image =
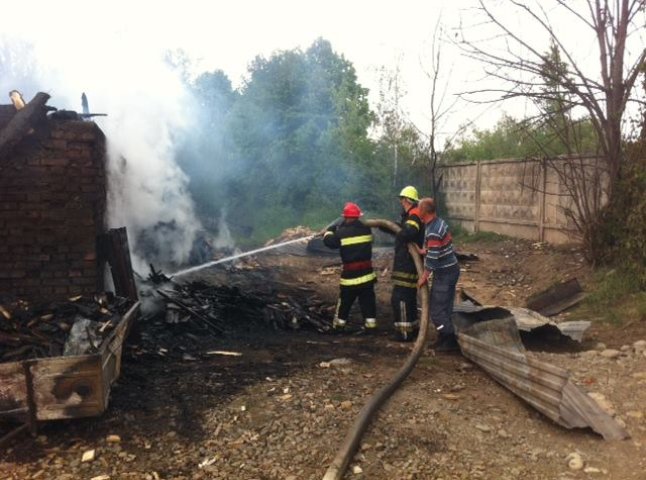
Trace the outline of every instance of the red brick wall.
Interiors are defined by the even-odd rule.
[[[79,121],[60,121],[49,119],[46,125],[26,138],[9,154],[0,160],[0,293],[8,293],[29,299],[50,299],[85,293],[94,293],[102,288],[103,276],[96,263],[96,236],[104,230],[104,217],[106,201],[105,156],[105,136],[95,123]]]

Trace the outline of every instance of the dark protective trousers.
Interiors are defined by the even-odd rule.
[[[456,291],[456,287],[460,273],[459,265],[457,264],[450,267],[439,269],[433,271],[433,278],[430,296],[430,316],[433,324],[441,335],[449,335],[456,334],[451,319]]]
[[[394,317],[394,327],[396,331],[408,332],[412,332],[418,329],[417,316],[417,289],[395,285],[392,290],[391,301]]]
[[[368,318],[376,318],[376,298],[374,288],[374,284],[372,282],[364,286],[353,286],[351,287],[341,286],[340,289],[339,303],[337,309],[337,318],[344,320],[348,320],[349,315],[352,305],[358,296],[361,312],[364,320]]]

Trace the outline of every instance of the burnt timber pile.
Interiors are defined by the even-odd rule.
[[[0,325],[0,361],[14,361],[68,355],[90,354],[98,352],[101,345],[118,324],[133,302],[125,298],[103,293],[92,297],[82,296],[72,297],[65,301],[51,302],[39,305],[20,300],[0,302],[0,315],[5,319]]]
[[[329,332],[335,306],[321,299],[311,288],[295,283],[267,281],[271,276],[270,270],[248,261],[241,268],[228,266],[227,275],[241,278],[236,282],[217,285],[198,280],[179,283],[151,267],[151,272],[146,281],[141,284],[143,311],[140,323],[141,339],[134,348],[135,355],[150,354],[186,360],[194,360],[196,355],[210,355],[206,350],[213,338],[233,337],[261,330],[306,330],[322,332]]]

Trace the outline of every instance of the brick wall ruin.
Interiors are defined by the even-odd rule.
[[[102,289],[103,275],[97,264],[96,238],[104,229],[104,214],[106,205],[105,136],[95,123],[77,120],[69,121],[47,118],[7,154],[0,156],[0,293],[8,293],[30,299],[60,298],[71,295],[94,293]],[[0,108],[0,132],[10,118],[7,107]]]

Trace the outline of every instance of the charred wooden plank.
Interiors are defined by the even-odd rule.
[[[219,333],[224,333],[223,328],[219,326],[209,319],[188,306],[183,302],[169,295],[158,289],[157,293],[169,301],[181,308],[194,317],[200,320],[214,330]]]

